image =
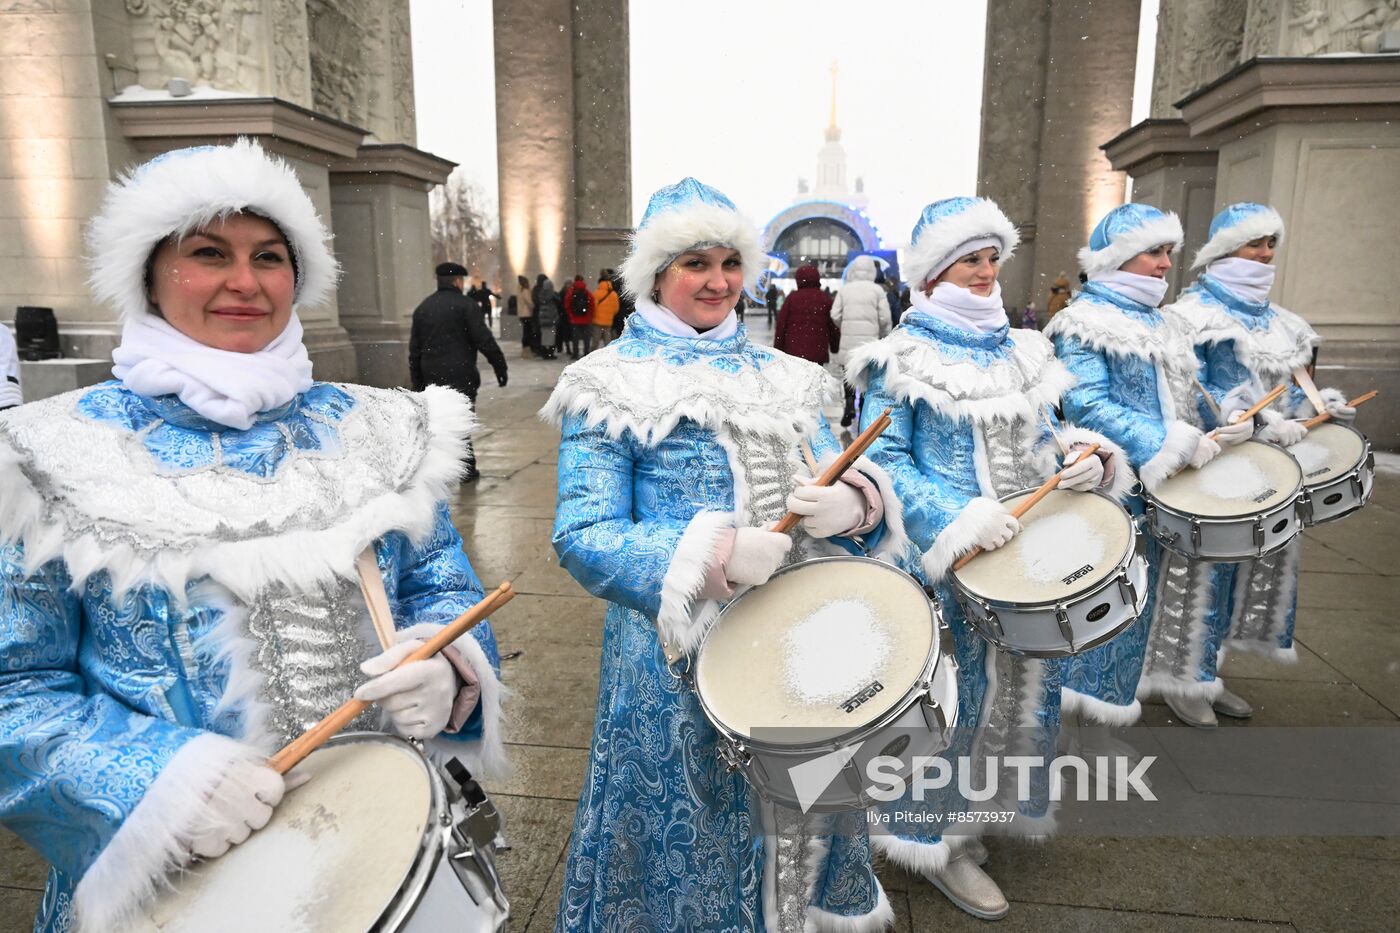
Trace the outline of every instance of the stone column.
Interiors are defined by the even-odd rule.
[[[522,273],[532,280],[542,271],[558,285],[575,271],[574,227],[575,221],[573,34],[573,3],[568,0],[522,0],[493,5],[500,224],[503,247],[501,276],[504,286],[513,289],[516,276]]]
[[[573,66],[576,271],[582,272],[591,286],[601,268],[617,268],[626,252],[626,235],[631,226],[629,0],[598,0],[574,6]]]
[[[1136,57],[1139,3],[1107,0],[1052,4],[1049,0],[990,0],[988,5],[987,48],[979,192],[998,201],[1022,230],[1028,243],[1008,267],[1002,290],[1010,307],[1033,301],[1044,309],[1052,280],[1062,271],[1073,278],[1077,272],[1076,254],[1100,215],[1122,202],[1126,179],[1111,166],[1097,147],[1128,128]]]

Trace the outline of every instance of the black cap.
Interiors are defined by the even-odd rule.
[[[460,264],[452,262],[445,262],[438,265],[435,270],[436,277],[468,277],[469,271]]]

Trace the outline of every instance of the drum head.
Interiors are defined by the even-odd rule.
[[[1152,496],[1171,509],[1185,514],[1215,518],[1241,517],[1268,511],[1294,497],[1301,487],[1302,473],[1296,461],[1279,448],[1258,441],[1249,441],[1225,449],[1202,469],[1187,468],[1162,483]]]
[[[398,895],[419,854],[425,830],[433,814],[432,787],[423,758],[404,742],[383,736],[344,737],[312,754],[297,769],[310,773],[310,781],[286,795],[268,825],[218,859],[199,864],[173,880],[173,890],[164,891],[146,917],[136,922],[127,933],[211,933],[274,929],[283,933],[337,933],[370,929]]]
[[[1022,529],[1007,546],[980,555],[955,574],[960,585],[970,594],[1000,602],[1035,604],[1064,601],[1095,586],[1116,571],[1134,545],[1133,524],[1126,511],[1105,496],[1054,489],[1021,519]],[[1002,500],[1010,509],[1033,492],[1028,491]]]
[[[1365,451],[1365,439],[1360,433],[1349,427],[1329,422],[1325,422],[1311,429],[1302,441],[1287,448],[1288,453],[1297,461],[1304,475],[1304,484],[1310,487],[1326,483],[1349,472],[1362,461]]]
[[[936,618],[922,587],[905,573],[875,560],[851,557],[818,559],[797,564],[775,575],[767,584],[746,591],[724,608],[696,658],[695,685],[708,712],[718,724],[740,736],[751,737],[755,728],[798,727],[816,731],[802,736],[801,743],[834,737],[870,724],[895,707],[921,677],[936,646]]]

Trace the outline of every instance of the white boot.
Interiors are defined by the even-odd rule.
[[[1171,711],[1185,724],[1202,729],[1215,729],[1218,723],[1211,701],[1197,697],[1185,697],[1166,694],[1163,698]]]
[[[1122,758],[1128,762],[1126,772],[1132,772],[1142,757],[1136,749],[1127,743],[1113,737],[1108,726],[1097,724],[1078,715],[1066,718],[1073,727],[1069,743],[1071,753],[1076,754],[1086,761],[1092,780],[1097,780],[1099,758],[1106,759],[1108,787],[1116,792],[1118,788],[1116,760]],[[1151,784],[1145,773],[1136,779],[1151,791]],[[1128,794],[1135,795],[1138,789],[1130,783],[1126,790]]]
[[[1234,718],[1247,719],[1253,715],[1253,710],[1251,705],[1248,701],[1224,687],[1221,680],[1221,692],[1213,702],[1213,708],[1215,712]]]
[[[1006,916],[1009,911],[1009,904],[997,884],[964,851],[949,861],[943,870],[925,876],[956,906],[975,917],[986,920],[996,920]]]

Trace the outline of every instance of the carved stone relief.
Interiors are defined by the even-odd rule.
[[[1245,58],[1264,55],[1305,56],[1349,52],[1376,52],[1382,32],[1400,28],[1400,0],[1250,0],[1246,23]]]
[[[1239,63],[1244,36],[1246,8],[1240,4],[1214,2],[1210,0],[1163,0],[1159,12],[1151,116],[1165,118],[1178,116],[1174,103],[1198,88],[1216,79]]]
[[[364,0],[307,0],[311,89],[314,109],[358,126],[365,126],[369,105],[371,72],[367,65],[369,59],[367,44],[375,39],[364,29],[371,14],[371,6]]]
[[[263,43],[267,32],[262,0],[126,0],[126,11],[131,18],[139,84],[158,89],[174,77],[227,90],[264,93]]]

